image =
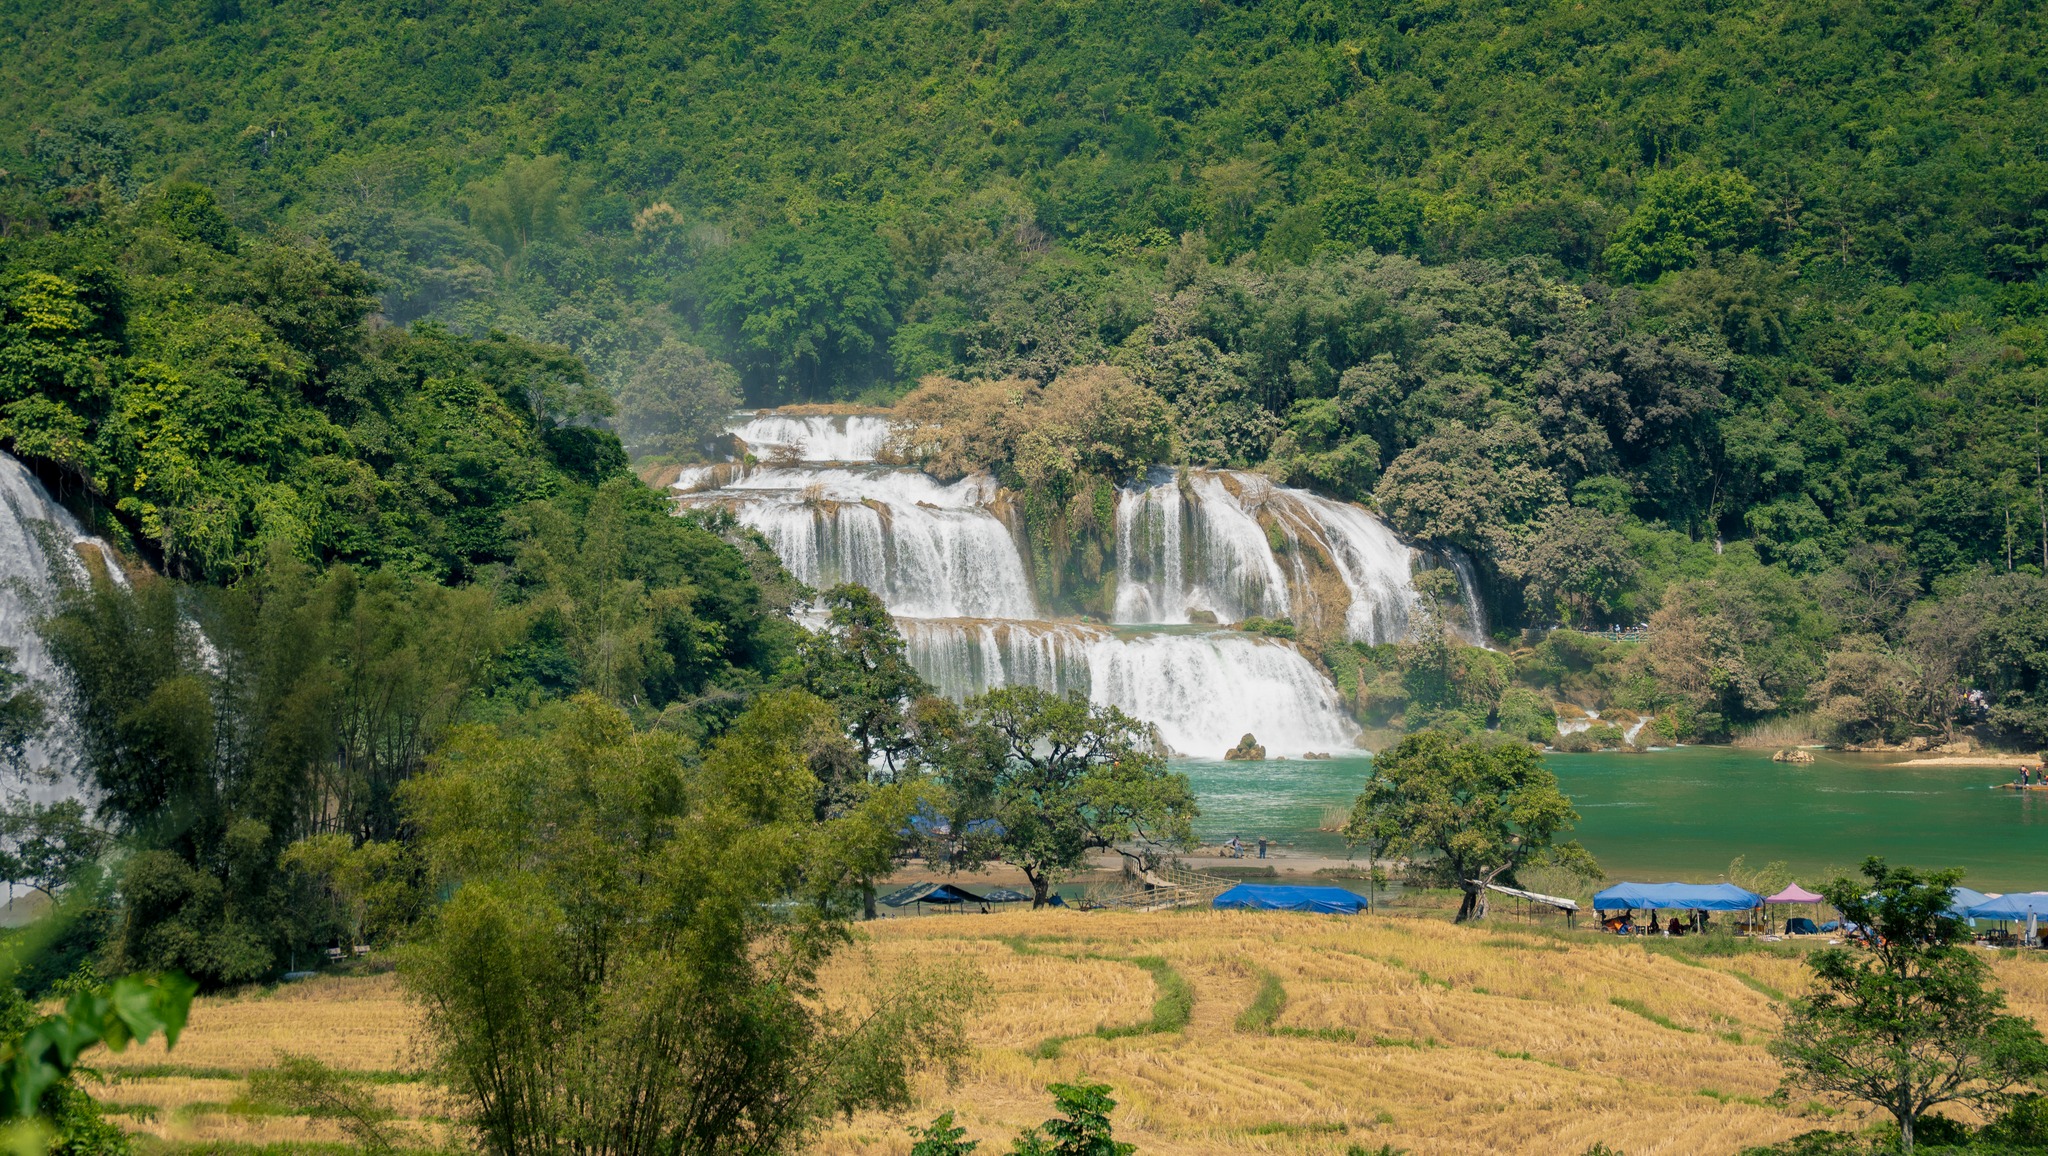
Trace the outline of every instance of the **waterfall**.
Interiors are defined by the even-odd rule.
[[[1033,618],[1037,611],[1023,556],[1009,527],[992,510],[997,490],[992,479],[978,476],[947,485],[917,471],[903,469],[770,467],[686,477],[677,500],[682,507],[723,506],[741,522],[760,531],[795,577],[821,591],[843,581],[874,589],[894,615],[914,617]],[[723,483],[712,489],[700,488],[713,480]]]
[[[946,484],[917,470],[871,464],[891,429],[886,415],[797,415],[766,412],[741,416],[731,427],[754,459],[683,468],[672,489],[679,509],[722,508],[762,534],[792,573],[815,589],[851,581],[873,589],[896,618],[913,665],[943,693],[958,700],[997,686],[1032,684],[1060,693],[1077,691],[1155,725],[1172,749],[1214,759],[1251,732],[1275,755],[1351,749],[1359,732],[1325,673],[1295,643],[1196,623],[1234,624],[1254,616],[1291,619],[1307,638],[1384,643],[1406,638],[1418,616],[1411,576],[1423,560],[1370,511],[1240,471],[1156,469],[1116,493],[1112,626],[1042,619],[1012,498],[985,474]],[[1469,564],[1452,553],[1479,632]]]
[[[1206,471],[1189,473],[1184,494],[1181,480],[1162,470],[1151,473],[1143,487],[1120,492],[1117,515],[1117,590],[1113,618],[1119,624],[1185,624],[1195,611],[1207,611],[1217,622],[1237,622],[1251,616],[1289,617],[1289,589],[1264,528],[1225,484],[1224,475]]]
[[[893,427],[887,416],[875,414],[789,415],[770,411],[747,415],[727,428],[758,458],[764,461],[862,463],[876,460]]]
[[[1370,643],[1397,641],[1408,634],[1418,600],[1410,584],[1414,552],[1368,510],[1242,472],[1199,470],[1179,476],[1155,470],[1142,485],[1120,491],[1117,518],[1117,589],[1113,620],[1123,625],[1188,623],[1195,611],[1211,612],[1219,623],[1237,622],[1252,616],[1291,617],[1304,629]]]
[[[87,558],[105,565],[109,578],[126,585],[126,578],[105,541],[86,533],[75,517],[52,499],[40,482],[14,457],[0,452],[0,646],[13,650],[13,669],[42,687],[46,701],[58,697],[50,694],[61,675],[34,626],[60,588],[89,581]],[[63,718],[53,714],[51,735],[28,749],[27,762],[31,771],[64,770],[69,740]],[[47,789],[32,790],[38,799],[51,794]]]
[[[1119,631],[1078,624],[906,619],[901,622],[910,661],[945,694],[959,699],[1000,685],[1031,684],[1062,692],[1073,689],[1155,725],[1175,753],[1215,759],[1250,731],[1276,756],[1351,749],[1358,732],[1326,678],[1291,644],[1233,631]]]
[[[1294,545],[1311,547],[1336,573],[1347,594],[1344,637],[1373,644],[1397,641],[1408,634],[1418,600],[1411,585],[1412,551],[1381,521],[1363,508],[1298,490],[1274,486],[1270,500],[1282,514],[1282,523]],[[1299,549],[1295,552],[1297,581],[1307,590],[1314,590],[1305,557]]]

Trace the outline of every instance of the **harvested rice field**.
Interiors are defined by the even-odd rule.
[[[986,978],[987,1001],[971,1015],[972,1055],[952,1087],[936,1074],[921,1081],[916,1109],[838,1121],[811,1144],[819,1156],[903,1156],[911,1146],[905,1128],[949,1109],[991,1156],[1049,1114],[1048,1083],[1086,1081],[1112,1085],[1118,1134],[1149,1156],[1374,1152],[1579,1154],[1599,1142],[1627,1155],[1730,1153],[1820,1127],[1855,1127],[1859,1119],[1809,1103],[1771,1104],[1779,1072],[1765,1050],[1784,994],[1799,989],[1803,969],[1796,953],[1696,954],[1503,922],[1464,928],[1437,919],[1211,912],[1124,914],[1054,911],[891,919],[871,925],[861,955],[836,964],[833,983],[854,985],[869,967],[967,962]],[[372,1077],[379,1100],[397,1116],[396,1141],[428,1148],[459,1141],[439,1091],[417,1077],[416,1018],[390,975],[322,980],[200,1002],[175,1053],[156,1045],[94,1060],[107,1079],[94,1090],[131,1129],[168,1141],[229,1145],[343,1140],[334,1122],[290,1115],[250,1097],[247,1077],[290,1050]],[[1996,965],[2013,1007],[2048,1023],[2048,966],[2009,958]]]

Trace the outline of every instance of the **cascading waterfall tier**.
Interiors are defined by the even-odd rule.
[[[863,463],[876,461],[893,428],[887,416],[872,414],[783,414],[770,411],[747,415],[727,427],[759,460],[774,462]]]
[[[1022,554],[1010,527],[993,511],[998,491],[992,478],[974,477],[947,485],[915,470],[870,467],[817,469],[789,467],[741,469],[725,466],[689,471],[677,482],[682,507],[728,507],[739,521],[760,531],[794,575],[819,591],[845,581],[872,588],[894,614],[913,617],[988,617],[1030,619],[1038,613]]]
[[[1114,630],[1093,625],[960,619],[934,620],[905,619],[900,622],[911,662],[947,696],[961,698],[1002,685],[1033,684],[1058,692],[1080,690],[1093,701],[1115,706],[1158,727],[1162,738],[1177,753],[1216,758],[1249,730],[1276,756],[1349,749],[1359,733],[1325,676],[1289,643],[1233,631]]]
[[[1415,553],[1368,511],[1240,471],[1153,471],[1141,486],[1125,489],[1118,498],[1116,623],[1186,623],[1201,618],[1228,623],[1251,617],[1292,618],[1307,632],[1372,643],[1398,640],[1408,634],[1418,601],[1410,582]]]
[[[13,668],[48,692],[61,677],[35,625],[60,588],[89,581],[88,562],[104,567],[109,578],[124,585],[128,581],[106,542],[85,532],[75,517],[55,501],[30,471],[13,456],[0,452],[0,645],[14,652]],[[63,767],[71,739],[64,718],[55,716],[49,736],[28,748],[25,759],[31,772]],[[39,788],[34,795],[50,793]]]

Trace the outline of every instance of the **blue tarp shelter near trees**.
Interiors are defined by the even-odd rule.
[[[1725,883],[1700,885],[1680,883],[1647,884],[1643,883],[1621,883],[1597,893],[1592,904],[1596,910],[1656,909],[1677,910],[1745,911],[1761,906],[1764,902],[1761,896],[1732,884]]]
[[[1224,891],[1215,898],[1213,906],[1219,909],[1279,910],[1350,914],[1362,913],[1369,905],[1368,900],[1346,889],[1336,887],[1239,884]]]
[[[1969,888],[1958,886],[1951,889],[1952,905],[1945,913],[1952,917],[1966,920],[1974,918],[1971,909],[1988,901],[1990,897],[1983,893]]]
[[[1988,899],[1967,910],[1970,917],[2000,920],[2026,920],[2030,914],[2043,919],[2048,919],[2048,892],[2019,892]]]

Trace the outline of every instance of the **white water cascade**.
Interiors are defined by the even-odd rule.
[[[900,622],[911,662],[945,694],[959,699],[997,686],[1029,683],[1060,692],[1077,690],[1157,726],[1168,746],[1177,752],[1215,757],[1251,730],[1274,755],[1350,749],[1358,731],[1326,677],[1289,643],[1224,629],[1196,632],[1124,631],[1083,624],[904,619]]]
[[[53,500],[41,483],[14,457],[0,452],[0,645],[13,651],[13,669],[41,687],[47,697],[60,675],[34,624],[60,588],[89,580],[88,563],[105,567],[109,577],[125,586],[127,579],[105,541],[86,533],[74,515]],[[69,736],[61,716],[54,716],[50,734],[27,749],[27,767],[33,772],[63,768]],[[30,792],[37,797],[62,795],[69,792],[38,787]]]
[[[892,429],[888,417],[874,414],[810,414],[792,415],[764,412],[744,416],[727,428],[761,461],[780,462],[862,463],[876,460]]]
[[[760,413],[742,415],[730,426],[753,460],[688,468],[673,485],[679,509],[723,508],[764,536],[793,574],[819,591],[843,581],[868,585],[898,618],[912,663],[946,695],[961,698],[999,685],[1032,684],[1059,692],[1078,691],[1156,725],[1169,746],[1183,754],[1215,758],[1250,732],[1276,756],[1349,749],[1359,733],[1324,671],[1292,643],[1228,628],[1251,617],[1291,620],[1306,636],[1380,643],[1405,638],[1417,616],[1413,570],[1430,564],[1367,510],[1236,471],[1158,469],[1117,493],[1113,550],[1102,603],[1114,625],[1049,619],[1034,584],[1021,521],[1009,495],[987,475],[946,483],[915,470],[874,465],[892,429],[887,416]]]
[[[715,488],[683,493],[678,500],[685,507],[724,506],[743,523],[760,531],[796,578],[821,591],[843,581],[874,589],[895,614],[912,617],[956,617],[1033,618],[1038,613],[1023,558],[1009,526],[991,510],[997,491],[992,479],[978,476],[947,485],[917,471],[876,467],[832,468],[768,467],[687,474],[678,486],[723,482]]]

